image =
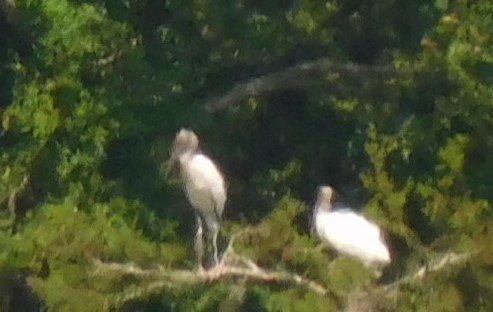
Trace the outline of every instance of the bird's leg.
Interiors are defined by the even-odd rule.
[[[202,220],[199,214],[197,212],[196,215],[196,224],[197,230],[195,240],[195,250],[197,258],[198,267],[199,271],[204,271],[202,263],[203,253],[203,231]]]
[[[212,241],[214,257],[214,268],[209,271],[211,274],[212,279],[216,279],[220,277],[222,275],[224,263],[219,261],[218,254],[217,240],[219,229],[219,228],[215,223],[215,225],[211,227],[212,237]]]
[[[218,233],[219,232],[217,228],[215,228],[212,235],[212,240],[214,256],[215,265],[217,265],[219,264],[218,253],[217,241]]]

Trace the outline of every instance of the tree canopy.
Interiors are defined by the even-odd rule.
[[[0,0],[0,310],[7,311],[493,311],[493,194],[490,188],[493,164],[493,5],[488,0],[382,1],[320,1],[98,0]],[[229,185],[220,243],[228,269],[218,273],[201,275],[194,271],[192,210],[175,176],[166,180],[163,170],[174,135],[182,127],[191,127],[200,136],[202,149],[216,160]],[[386,232],[394,260],[378,281],[356,260],[319,247],[319,242],[310,232],[309,222],[316,186],[329,183],[338,193],[338,200],[375,220]]]

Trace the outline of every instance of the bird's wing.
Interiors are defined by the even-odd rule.
[[[390,255],[386,241],[383,238],[383,232],[378,225],[364,216],[360,214],[354,213],[348,213],[349,217],[348,218],[355,230],[359,232],[359,235],[354,235],[360,237],[362,240],[357,242],[358,244],[365,243],[368,249],[367,252],[370,252],[370,245],[371,247],[371,252],[374,253],[374,256],[378,257],[383,261],[390,261]]]
[[[216,204],[214,209],[219,220],[224,210],[224,205],[226,201],[226,193],[224,180],[221,174],[213,162],[206,156],[202,154],[197,154],[192,160],[191,165],[197,174],[194,183],[200,188],[209,189],[214,202]]]
[[[379,241],[380,231],[379,229],[375,224],[356,213],[349,211],[335,211],[328,214],[325,227],[332,237],[336,237],[338,241],[343,241],[347,247],[359,246],[363,243],[370,243],[378,239]]]
[[[362,215],[349,210],[338,210],[340,211],[324,212],[318,216],[319,224],[318,230],[320,233],[321,238],[343,253],[355,256],[361,259],[372,261],[377,259],[383,262],[389,262],[390,257],[386,246],[380,239],[381,232],[378,226],[370,220],[367,219]]]

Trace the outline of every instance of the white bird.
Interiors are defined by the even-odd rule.
[[[203,243],[203,221],[207,230],[212,237],[212,241],[215,265],[219,262],[218,257],[217,238],[219,230],[219,226],[226,201],[226,190],[223,177],[211,159],[198,150],[199,141],[195,133],[191,130],[182,128],[176,135],[171,151],[171,156],[168,165],[167,174],[171,169],[172,165],[177,161],[179,162],[181,175],[186,195],[195,212],[195,216],[197,229],[195,241],[195,249],[200,270],[202,269]]]
[[[314,207],[313,221],[313,225],[320,239],[325,243],[330,245],[339,252],[359,259],[366,267],[370,268],[383,267],[391,262],[390,254],[379,227],[373,222],[367,219],[362,215],[348,209],[332,210],[332,206],[331,202],[333,191],[330,186],[320,186],[319,189],[316,203]]]

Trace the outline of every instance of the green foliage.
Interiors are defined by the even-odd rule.
[[[311,293],[301,293],[297,290],[293,289],[289,290],[271,293],[265,298],[265,310],[274,312],[285,311],[335,311],[337,310],[333,302],[332,302],[327,298],[317,296]]]
[[[108,280],[102,280],[87,273],[92,270],[92,262],[96,259],[118,261],[132,261],[145,266],[151,263],[159,263],[165,266],[169,266],[181,261],[185,255],[184,249],[178,244],[159,244],[146,240],[141,231],[132,228],[114,209],[121,205],[118,199],[106,204],[97,204],[91,209],[92,213],[84,212],[68,202],[57,204],[47,204],[41,207],[26,220],[27,225],[22,231],[10,238],[5,238],[5,264],[19,268],[27,267],[34,271],[38,277],[33,277],[32,284],[34,289],[51,309],[60,310],[68,310],[73,309],[83,311],[88,309],[88,303],[79,299],[83,297],[90,301],[91,310],[103,310],[114,293],[122,290],[130,282],[121,277]]]
[[[458,268],[454,266],[402,284],[392,298],[401,311],[488,311],[492,309],[493,222],[491,180],[493,173],[492,105],[493,91],[493,7],[489,1],[380,1],[373,3],[349,1],[159,1],[104,1],[46,0],[38,1],[4,1],[1,10],[0,28],[9,30],[0,34],[0,108],[2,127],[0,137],[0,310],[19,310],[29,296],[17,289],[32,290],[42,309],[53,311],[155,310],[164,311],[341,311],[357,292],[368,292],[368,302],[387,311],[388,293],[376,285],[371,272],[354,259],[316,248],[318,242],[308,231],[311,200],[318,184],[330,183],[350,205],[358,205],[386,230],[395,260],[380,282],[388,283],[410,275],[424,262],[437,262],[447,252],[470,252],[472,257]],[[135,264],[143,268],[192,269],[191,244],[194,232],[191,212],[179,186],[166,184],[160,172],[175,130],[182,126],[192,127],[201,135],[203,149],[217,160],[229,183],[225,220],[226,236],[235,235],[235,250],[269,269],[295,272],[324,286],[330,293],[324,297],[292,284],[259,283],[235,278],[183,287],[115,273],[100,276],[94,272],[97,261]],[[206,112],[203,102],[234,88],[237,82],[319,57],[328,57],[343,69],[286,79],[281,87],[228,107],[224,112]],[[374,67],[343,66],[348,62],[385,66],[378,74]],[[300,88],[289,88],[295,79]]]
[[[296,256],[296,250],[290,251],[286,246],[290,244],[298,235],[294,227],[294,220],[301,211],[304,205],[287,195],[279,201],[278,205],[260,224],[253,228],[247,228],[244,235],[240,230],[240,236],[237,243],[242,247],[242,252],[256,260],[269,263],[273,260],[273,264],[277,263],[279,259],[275,259],[282,255],[282,257],[289,258]],[[276,239],[272,239],[274,236]]]
[[[345,257],[340,257],[332,262],[329,267],[329,284],[335,293],[341,296],[347,295],[352,291],[364,285],[372,276],[372,272],[364,268],[361,263],[353,259]]]

